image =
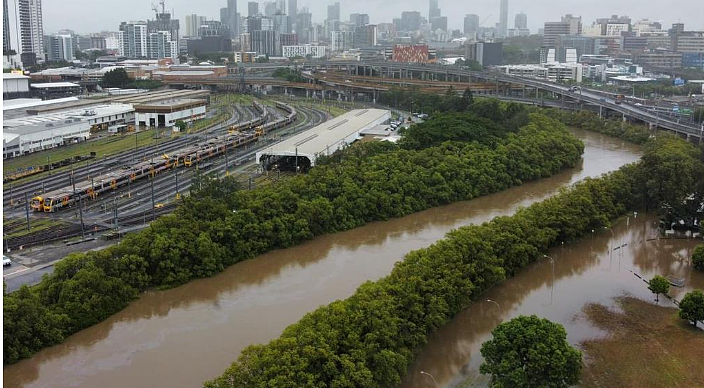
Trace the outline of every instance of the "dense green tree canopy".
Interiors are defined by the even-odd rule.
[[[566,332],[563,326],[534,316],[520,316],[497,326],[492,332],[492,339],[482,344],[481,353],[485,360],[480,367],[481,373],[492,375],[491,388],[566,388],[579,383],[581,368],[581,353],[569,345],[566,339]]]
[[[698,321],[704,321],[704,292],[701,290],[693,290],[685,295],[685,296],[680,303],[679,308],[679,317],[690,322],[696,327]]]
[[[102,82],[103,87],[118,87],[123,88],[128,84],[132,82],[124,68],[118,68],[107,72],[103,75]]]
[[[694,250],[692,257],[692,264],[694,268],[700,271],[704,271],[704,245],[698,245]]]

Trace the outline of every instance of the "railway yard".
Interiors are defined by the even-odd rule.
[[[243,190],[274,183],[293,173],[282,171],[262,171],[254,162],[255,153],[268,145],[325,122],[333,116],[323,107],[299,100],[278,101],[259,99],[238,99],[227,107],[232,117],[217,125],[145,146],[126,150],[96,161],[80,162],[58,171],[46,171],[40,174],[4,184],[3,210],[5,223],[13,228],[5,228],[4,244],[14,265],[4,273],[9,291],[19,286],[20,282],[10,280],[22,273],[39,272],[34,277],[28,276],[21,282],[34,282],[47,265],[71,252],[98,249],[113,242],[108,241],[121,233],[142,228],[155,218],[175,209],[179,197],[189,192],[193,178],[200,173],[218,176],[233,176],[241,183]],[[42,151],[50,155],[52,150]]]

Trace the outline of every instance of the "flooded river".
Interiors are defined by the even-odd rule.
[[[386,276],[405,253],[431,244],[453,228],[507,214],[554,194],[559,188],[589,176],[597,176],[639,159],[639,147],[598,134],[574,131],[586,143],[584,159],[578,166],[552,177],[477,199],[436,208],[398,219],[375,223],[349,231],[320,237],[296,247],[272,252],[233,266],[215,277],[195,281],[173,290],[148,292],[125,309],[99,324],[75,334],[62,344],[43,350],[31,358],[4,368],[4,387],[158,387],[193,388],[220,374],[247,345],[265,342],[280,335],[283,329],[320,305],[350,296],[362,282]],[[432,337],[404,385],[409,387],[429,384],[418,375],[420,370],[431,372],[441,386],[464,380],[478,369],[478,348],[498,321],[522,313],[536,313],[566,324],[572,342],[594,332],[586,324],[573,318],[585,301],[600,301],[619,294],[622,288],[637,294],[642,286],[627,270],[633,268],[644,273],[689,271],[673,254],[685,255],[692,244],[676,240],[636,243],[650,232],[647,217],[638,215],[637,220],[614,228],[614,239],[630,243],[624,249],[615,251],[609,262],[608,255],[611,233],[607,232],[552,252],[555,262],[554,289],[550,262],[540,262],[489,292],[486,296],[499,304],[477,302]]]

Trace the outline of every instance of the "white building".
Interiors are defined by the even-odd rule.
[[[87,121],[80,118],[71,118],[61,121],[49,122],[27,125],[11,126],[7,123],[3,123],[3,159],[9,158],[25,154],[55,147],[75,142],[86,141],[90,136],[90,126]]]
[[[147,35],[147,23],[144,21],[134,21],[130,22],[122,22],[119,28],[120,32],[118,36],[119,42],[119,55],[125,57],[134,58],[147,57],[148,53]]]
[[[147,57],[151,59],[170,58],[178,58],[178,46],[177,42],[172,40],[170,32],[166,31],[159,31],[157,32],[148,33],[147,44],[148,48]]]
[[[331,31],[331,51],[343,51],[352,48],[353,38],[353,33],[350,31]]]
[[[109,125],[133,123],[135,119],[135,111],[132,105],[116,103],[114,104],[105,104],[89,106],[81,109],[76,109],[59,111],[52,113],[37,115],[31,115],[13,119],[5,120],[2,126],[11,127],[19,127],[40,126],[49,123],[59,124],[68,121],[78,119],[88,124],[90,130],[94,131],[106,129]]]
[[[141,127],[151,127],[155,126],[162,127],[171,127],[179,120],[186,122],[193,121],[205,117],[207,101],[199,99],[175,99],[134,105],[136,124]]]
[[[3,14],[4,34],[7,33],[7,40],[3,36],[4,42],[3,50],[5,48],[5,44],[9,45],[8,50],[14,50],[18,57],[22,56],[22,61],[29,61],[33,63],[32,54],[36,55],[36,60],[43,61],[44,57],[44,36],[43,25],[42,4],[41,0],[24,0],[4,1],[3,8]],[[11,62],[19,62],[19,58],[10,59]],[[23,65],[31,64],[29,62]]]
[[[3,100],[21,97],[26,97],[30,95],[29,86],[29,81],[30,77],[21,74],[11,73],[3,73]]]
[[[320,46],[305,44],[306,45],[286,46],[282,46],[283,57],[289,58],[298,57],[306,57],[310,55],[313,58],[321,58],[325,57],[326,53],[326,46]]]
[[[573,81],[578,82],[582,82],[582,65],[575,63],[558,63],[554,62],[539,65],[535,64],[521,65],[512,65],[498,66],[497,69],[503,73],[516,76],[541,79],[557,82]]]
[[[44,47],[47,61],[70,61],[74,60],[74,50],[73,52],[74,41],[72,35],[55,35],[53,36],[45,36],[44,43]]]

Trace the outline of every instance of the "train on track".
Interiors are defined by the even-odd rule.
[[[260,115],[254,119],[228,127],[228,134],[211,138],[201,143],[176,150],[169,154],[165,154],[156,160],[144,161],[128,166],[123,166],[121,170],[112,171],[80,182],[61,188],[33,197],[30,203],[31,208],[37,212],[55,212],[72,205],[83,199],[95,199],[99,194],[125,186],[135,181],[148,177],[153,177],[172,168],[193,166],[201,162],[223,154],[229,149],[233,149],[253,142],[270,131],[292,124],[297,119],[297,113],[294,107],[280,102],[274,103],[277,108],[287,113],[284,117],[269,121],[269,113],[266,107],[254,101],[254,108]]]

